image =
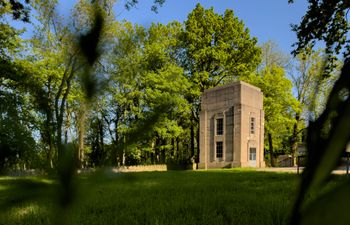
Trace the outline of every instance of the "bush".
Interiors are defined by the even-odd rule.
[[[193,166],[193,159],[189,158],[185,159],[168,159],[166,164],[167,166],[167,170],[192,170]]]

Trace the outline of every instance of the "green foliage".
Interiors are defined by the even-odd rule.
[[[264,95],[264,101],[263,101],[265,117],[265,125],[266,141],[269,145],[269,150],[273,153],[289,151],[283,145],[284,140],[290,136],[291,128],[295,122],[293,116],[295,112],[299,110],[299,105],[292,93],[292,83],[285,75],[284,69],[273,64],[271,67],[267,67],[258,74],[252,74],[241,79],[260,88]],[[269,138],[272,138],[272,146],[270,142]]]
[[[151,10],[156,13],[158,12],[158,8],[162,6],[165,2],[167,0],[153,0],[153,5],[151,6]],[[136,6],[139,2],[139,0],[125,0],[125,8],[128,10],[132,9],[131,8]]]
[[[153,24],[148,28],[124,22],[116,22],[110,9],[114,1],[107,1],[100,7],[90,1],[80,0],[76,5],[72,14],[74,22],[65,25],[55,10],[57,1],[32,1],[32,5],[39,23],[36,25],[35,34],[27,48],[25,56],[15,59],[21,71],[30,73],[30,81],[24,76],[10,74],[6,77],[19,85],[12,88],[20,89],[29,97],[37,125],[34,131],[39,133],[43,151],[41,157],[46,156],[48,167],[56,167],[63,143],[73,142],[78,144],[79,160],[82,164],[89,161],[90,165],[106,165],[108,161],[113,165],[123,165],[126,159],[130,162],[141,163],[187,160],[199,155],[198,142],[198,115],[201,92],[205,89],[244,77],[256,70],[260,61],[261,49],[256,46],[257,40],[250,37],[249,31],[230,9],[222,15],[216,14],[213,9],[204,9],[199,3],[190,14],[184,24],[174,22],[167,25]],[[276,134],[275,146],[281,146],[283,137],[278,139]],[[84,100],[83,89],[89,100]],[[88,148],[89,152],[84,159],[84,153]],[[283,121],[279,118],[275,123]],[[77,37],[74,33],[82,35]]]
[[[194,10],[188,16],[188,18],[185,22],[185,31],[183,35],[183,42],[185,50],[185,58],[183,60],[184,67],[194,85],[193,89],[197,89],[201,92],[206,89],[250,73],[254,71],[260,62],[260,56],[261,52],[260,48],[256,46],[257,38],[250,38],[249,29],[245,27],[243,22],[238,19],[234,14],[232,10],[226,10],[223,16],[215,13],[213,8],[205,9],[198,3]]]
[[[317,41],[324,41],[326,45],[326,53],[329,57],[323,74],[326,75],[333,70],[336,65],[336,56],[342,51],[345,58],[349,57],[350,51],[349,41],[347,35],[350,28],[347,19],[347,14],[350,4],[347,0],[334,1],[322,0],[309,0],[309,5],[308,10],[299,25],[293,25],[292,28],[297,34],[298,42],[293,45],[297,48],[293,52],[294,56],[302,52],[309,47],[313,48]],[[290,3],[294,1],[289,0]]]
[[[335,208],[329,208],[335,205],[341,206],[348,197],[344,194],[347,184],[339,188],[337,193],[331,192],[324,194],[322,198],[317,199],[307,207],[305,204],[305,198],[311,190],[319,188],[327,182],[331,172],[337,164],[350,140],[350,133],[348,128],[350,125],[349,115],[350,111],[350,100],[349,96],[350,84],[350,80],[348,74],[350,70],[349,57],[349,50],[347,34],[349,29],[349,25],[347,21],[347,12],[350,6],[348,1],[309,1],[309,8],[300,25],[294,27],[298,37],[297,49],[293,52],[296,54],[310,45],[312,48],[317,41],[322,40],[326,42],[326,54],[329,56],[322,74],[328,76],[330,71],[334,68],[335,57],[329,55],[337,55],[342,49],[345,57],[345,61],[339,77],[329,94],[324,110],[317,119],[309,123],[307,138],[307,147],[308,151],[307,164],[303,174],[299,193],[295,203],[291,221],[291,224],[324,224],[330,221],[334,224],[347,224],[349,220],[348,215],[344,214],[341,216],[337,214]],[[314,217],[316,214],[324,216],[319,218]]]
[[[28,21],[28,11],[20,1],[0,1],[0,170],[5,168],[32,167],[39,159],[47,163],[47,167],[57,167],[62,201],[58,210],[66,210],[72,204],[75,193],[74,177],[77,157],[82,165],[84,153],[89,150],[90,165],[106,165],[109,160],[113,166],[141,163],[188,162],[195,154],[198,132],[199,96],[203,90],[238,79],[243,79],[261,88],[264,93],[267,138],[271,152],[285,147],[289,136],[295,139],[303,109],[308,105],[308,113],[318,120],[310,121],[307,138],[308,159],[290,224],[337,223],[347,222],[348,218],[334,213],[334,207],[346,205],[348,184],[305,203],[305,196],[325,183],[350,139],[349,126],[350,102],[349,61],[345,62],[341,75],[335,84],[336,74],[330,75],[334,68],[335,59],[331,54],[338,54],[343,50],[345,57],[349,56],[347,12],[350,1],[309,0],[310,6],[300,25],[292,27],[297,33],[299,41],[294,52],[300,65],[300,77],[293,78],[298,94],[298,103],[291,94],[291,82],[284,77],[284,62],[278,54],[266,54],[274,47],[269,43],[263,47],[263,62],[259,68],[261,49],[256,46],[257,40],[250,37],[249,31],[230,9],[222,15],[215,14],[213,9],[204,9],[199,3],[183,25],[176,22],[167,25],[153,24],[148,28],[128,23],[115,22],[111,11],[114,1],[93,1],[81,0],[77,3],[73,17],[75,22],[65,24],[55,10],[57,0],[36,0],[31,2],[38,24],[29,43],[24,43],[19,36],[20,32],[3,21],[4,16],[10,14],[16,19]],[[155,215],[154,211],[141,211],[136,217],[143,221],[149,215],[149,223],[166,223],[170,217],[177,223],[230,223],[251,224],[265,222],[269,224],[284,224],[289,215],[284,204],[267,212],[265,207],[269,202],[258,201],[261,207],[256,207],[254,194],[264,195],[277,192],[270,183],[281,179],[265,177],[269,181],[268,191],[263,192],[257,178],[250,177],[253,183],[243,187],[240,196],[246,192],[250,195],[241,200],[232,195],[243,181],[229,176],[229,181],[219,186],[214,186],[226,179],[218,174],[212,177],[204,176],[205,181],[212,181],[208,184],[196,179],[194,183],[187,183],[194,177],[186,177],[178,183],[171,177],[166,181],[165,189],[155,194],[151,192],[159,180],[139,186],[134,183],[126,188],[120,185],[116,188],[120,193],[138,197],[136,192],[126,193],[136,187],[146,191],[144,196],[161,197],[169,201],[159,203],[164,211],[170,200],[177,208]],[[6,200],[2,207],[15,205],[20,201],[30,202],[39,195],[34,190],[46,191],[47,186],[25,181],[21,187],[30,189],[29,194],[18,195],[18,188],[0,193],[0,198]],[[145,202],[131,201],[135,205],[128,205],[123,194],[123,200],[103,203],[106,209],[118,210],[118,217],[107,216],[103,218],[116,218],[114,222],[138,223],[134,215],[123,214],[121,209],[138,208]],[[101,212],[94,207],[97,199],[87,200],[81,211],[77,210],[73,221],[85,224],[86,215],[91,216],[94,223]],[[312,56],[304,53],[319,40],[326,41],[326,54],[329,61],[324,64],[317,52]],[[36,223],[50,223],[47,213],[55,203],[49,202],[43,217],[33,215],[28,217]],[[204,199],[210,207],[198,207],[198,202],[203,202],[203,192],[208,188],[222,195]],[[7,209],[0,214],[14,213],[15,217],[4,221],[26,222],[27,217]],[[179,186],[181,191],[177,196],[181,203],[167,199],[170,193],[175,193]],[[326,216],[333,214],[340,217],[336,221],[328,217],[321,221],[315,215],[321,213]],[[59,211],[56,223],[64,221],[67,212]],[[103,199],[121,199],[113,191],[113,197],[95,194]],[[134,7],[138,0],[126,1],[126,7]],[[327,102],[325,96],[317,93],[324,90],[330,94]],[[251,215],[271,215],[265,220]],[[193,210],[180,220],[178,214]],[[85,139],[85,124],[90,124],[87,133],[89,138]],[[230,198],[239,200],[237,206],[235,201],[216,201]],[[246,202],[254,206],[240,211]],[[89,101],[84,101],[82,89],[83,86]],[[185,191],[181,189],[183,184],[189,184],[190,189]],[[102,77],[107,77],[109,86],[104,86]],[[8,185],[2,186],[0,181],[0,191],[7,190]],[[161,6],[165,1],[155,0],[155,4]],[[294,193],[290,192],[285,201],[289,201]],[[98,90],[104,90],[104,96],[98,96]],[[189,205],[183,208],[184,199],[188,200]],[[23,205],[16,206],[23,214]],[[318,107],[321,101],[325,111]],[[108,185],[101,188],[109,191]],[[258,75],[253,73],[258,67]],[[248,192],[250,186],[254,192]],[[282,190],[289,184],[284,184]]]
[[[323,50],[311,51],[310,49],[306,49],[306,50],[296,56],[294,60],[294,67],[291,73],[291,79],[296,92],[295,94],[297,99],[300,103],[303,111],[299,113],[300,115],[305,121],[314,120],[321,114],[324,109],[329,93],[333,86],[335,81],[339,76],[339,72],[340,62],[336,62],[338,68],[333,69],[327,78],[323,77],[323,70],[324,70],[327,58]]]
[[[317,198],[312,202],[308,205],[307,209],[302,213],[302,220],[301,224],[317,224],[321,225],[332,224],[339,224],[344,225],[350,223],[350,218],[347,213],[347,205],[350,199],[349,198],[348,189],[349,191],[349,184],[348,182],[343,185],[339,185],[318,198]],[[337,222],[334,221],[335,218],[337,218]],[[331,210],[336,208],[338,210]]]
[[[30,117],[29,113],[25,107],[25,103],[24,99],[17,95],[15,95],[1,91],[0,94],[0,174],[6,168],[13,168],[15,164],[19,168],[32,168],[32,167],[37,159],[36,154],[36,144],[30,131]]]
[[[111,10],[114,0],[104,1],[102,5],[90,1],[82,0],[78,1],[72,14],[73,22],[64,23],[55,9],[57,1],[44,1],[38,0],[31,2],[37,21],[35,33],[28,44],[23,46],[26,52],[18,48],[21,44],[20,39],[4,39],[3,45],[7,47],[7,51],[26,53],[21,55],[16,55],[9,65],[2,62],[1,66],[15,69],[3,75],[9,88],[28,98],[28,110],[31,110],[36,126],[30,132],[37,133],[37,140],[41,147],[40,157],[46,161],[49,168],[57,167],[59,158],[63,155],[63,144],[73,143],[78,146],[78,158],[81,167],[87,162],[91,165],[124,165],[126,160],[130,163],[158,163],[168,161],[190,160],[199,155],[198,130],[200,95],[203,90],[235,80],[247,78],[259,67],[261,50],[256,44],[257,40],[249,35],[249,31],[241,21],[229,9],[222,15],[215,13],[213,8],[204,9],[199,3],[183,24],[172,22],[167,25],[153,24],[148,28],[126,22],[116,22]],[[250,81],[261,86],[270,96],[265,99],[268,133],[273,136],[275,149],[285,149],[288,130],[292,120],[290,116],[295,108],[289,94],[290,85],[281,78],[283,72],[273,69],[263,69],[261,65],[259,79]],[[5,28],[3,37],[15,34],[15,30]],[[276,80],[281,81],[282,88],[268,86]],[[272,127],[279,127],[280,132],[273,131]],[[280,57],[271,55],[272,62]],[[265,62],[269,68],[277,62],[269,63]]]
[[[179,65],[184,69],[184,73],[190,83],[190,89],[186,94],[186,98],[191,105],[191,114],[189,118],[190,132],[191,157],[199,156],[199,145],[198,140],[200,100],[201,93],[206,89],[235,80],[242,76],[249,74],[255,70],[260,62],[261,49],[256,46],[257,39],[250,37],[249,31],[239,19],[234,15],[232,10],[226,10],[223,15],[216,14],[213,8],[205,9],[198,3],[184,23],[184,28],[179,37],[181,41],[178,43],[178,47],[176,51],[175,58]]]
[[[290,67],[291,61],[291,57],[287,54],[281,51],[277,43],[271,40],[269,40],[260,46],[262,51],[261,55],[261,59],[262,59],[261,63],[259,66],[259,70],[263,70],[265,68],[270,68],[273,66],[277,66],[283,68],[287,71]]]
[[[23,42],[19,36],[22,32],[11,27],[3,18],[7,13],[12,13],[18,19],[24,15],[20,8],[13,8],[18,6],[12,5],[12,8],[9,8],[9,4],[17,4],[17,1],[11,1],[10,3],[6,1],[2,1],[0,15],[0,173],[5,169],[14,168],[31,168],[37,159],[36,155],[37,145],[31,133],[33,129],[35,120],[31,111],[31,104],[25,91],[30,90],[36,85],[31,81],[26,81],[28,69],[24,67],[13,59],[19,55]]]
[[[1,0],[0,2],[0,6],[3,7],[0,9],[1,11],[0,13],[2,14],[2,10],[3,11],[7,11],[11,13],[14,20],[20,20],[24,22],[29,22],[30,15],[29,17],[30,8],[27,5],[29,4],[29,0],[25,0],[24,2],[19,0]]]
[[[184,95],[186,90],[189,86],[187,79],[183,75],[183,69],[176,65],[172,59],[171,50],[176,44],[176,38],[180,28],[178,23],[170,24],[166,26],[159,24],[154,24],[147,30],[139,26],[133,26],[126,22],[119,33],[119,37],[118,42],[115,48],[116,55],[112,55],[113,65],[119,69],[112,72],[111,87],[110,92],[112,97],[113,105],[118,105],[117,111],[112,112],[115,117],[113,125],[119,129],[114,131],[118,133],[118,139],[114,142],[119,142],[119,146],[133,145],[137,152],[140,147],[146,151],[154,141],[149,142],[145,147],[145,140],[162,139],[163,141],[178,137],[183,131],[184,126],[180,124],[182,119],[184,119],[188,113],[189,107]],[[131,152],[129,146],[127,151]],[[122,141],[126,138],[126,142]]]
[[[350,77],[345,75],[350,69],[349,63],[345,62],[340,78],[337,80],[330,94],[324,111],[314,122],[310,122],[308,130],[307,143],[308,154],[307,163],[303,176],[300,192],[297,199],[294,210],[293,224],[302,222],[309,219],[308,216],[301,217],[301,210],[298,208],[303,204],[305,195],[309,192],[311,188],[316,188],[325,183],[329,177],[331,172],[336,166],[350,139],[350,133],[347,128],[350,124],[350,121],[348,116],[350,112],[350,98],[344,98],[342,93],[345,87],[350,87]],[[345,216],[343,219],[339,220],[340,224],[347,220]],[[326,207],[321,210],[330,209]],[[329,197],[324,198],[329,199]]]

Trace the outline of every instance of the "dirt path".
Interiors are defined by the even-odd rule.
[[[255,170],[259,171],[276,172],[282,172],[297,173],[297,167],[268,167],[264,168],[258,168]],[[346,167],[340,167],[338,168],[331,173],[335,174],[347,174]],[[300,172],[302,172],[303,168],[299,168]],[[349,172],[350,174],[350,171]]]

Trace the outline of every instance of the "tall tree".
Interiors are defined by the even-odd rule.
[[[350,53],[350,47],[348,37],[349,26],[347,16],[348,10],[350,7],[350,2],[346,0],[333,1],[325,0],[308,0],[309,4],[308,10],[302,19],[299,25],[293,25],[292,28],[297,34],[298,42],[294,44],[295,48],[292,54],[296,55],[303,52],[305,49],[314,47],[317,41],[324,41],[326,45],[325,53],[328,55],[328,60],[324,71],[326,74],[331,71],[336,65],[336,55],[343,53],[344,58],[348,58]],[[289,4],[295,1],[293,0],[289,0]]]
[[[267,141],[270,154],[271,165],[274,166],[273,156],[280,150],[284,148],[283,141],[289,137],[294,121],[293,115],[299,106],[292,93],[292,83],[285,75],[284,69],[273,64],[270,68],[267,67],[258,74],[252,74],[242,79],[260,88],[264,95],[265,128],[265,138]]]
[[[191,91],[187,97],[192,106],[191,131],[191,146],[192,156],[195,156],[195,139],[198,143],[198,131],[196,133],[197,139],[195,136],[195,130],[198,130],[199,113],[200,95],[204,90],[236,79],[241,76],[249,74],[256,69],[260,62],[261,49],[256,44],[258,39],[250,37],[249,29],[245,27],[243,22],[238,19],[234,14],[232,10],[226,10],[223,15],[216,14],[213,8],[205,9],[199,3],[189,15],[185,22],[185,29],[182,36],[183,44],[183,50],[179,52],[178,58],[191,84]],[[197,148],[199,147],[197,142]]]
[[[0,1],[0,17],[0,122],[1,126],[0,131],[0,172],[4,169],[5,165],[10,166],[20,161],[24,162],[28,165],[31,161],[35,160],[35,151],[37,146],[34,140],[31,132],[36,129],[33,123],[35,120],[31,112],[32,106],[28,100],[28,91],[35,90],[36,84],[32,81],[27,79],[28,74],[30,74],[30,69],[24,67],[15,60],[20,56],[21,51],[23,51],[24,42],[19,36],[23,32],[12,27],[5,18],[10,14],[17,20],[27,21],[27,9],[24,9],[22,4],[18,5],[18,1]]]
[[[327,77],[323,77],[323,72],[326,63],[327,57],[322,50],[313,51],[309,49],[305,50],[294,57],[293,67],[290,71],[290,76],[293,83],[295,96],[300,104],[301,110],[297,111],[295,115],[295,123],[293,127],[293,132],[291,138],[291,147],[292,152],[295,152],[297,148],[297,143],[300,142],[301,133],[310,121],[314,121],[319,116],[323,110],[330,91],[339,74],[339,73],[336,67]]]
[[[118,158],[120,166],[124,163],[123,159],[134,152],[141,150],[140,154],[144,154],[142,149],[147,150],[154,162],[163,162],[167,157],[167,150],[171,139],[175,139],[182,133],[187,123],[181,123],[181,119],[185,118],[184,114],[188,113],[188,105],[183,96],[186,92],[183,88],[187,89],[188,81],[183,75],[183,70],[176,63],[172,55],[177,44],[177,38],[181,30],[181,24],[173,23],[167,25],[153,24],[147,29],[137,25],[133,26],[129,23],[122,23],[116,35],[116,43],[114,51],[110,58],[112,65],[111,69],[110,85],[108,89],[110,105],[104,115],[105,120],[108,125],[109,133],[118,154],[112,154],[112,158]]]
[[[41,1],[37,0],[32,2],[33,9],[37,12],[36,17],[38,21],[36,25],[34,36],[31,41],[31,52],[26,55],[26,60],[22,60],[22,63],[29,67],[33,68],[32,78],[37,85],[37,91],[43,94],[36,99],[38,105],[42,106],[39,111],[43,119],[42,124],[41,136],[48,147],[47,154],[47,158],[48,166],[52,168],[55,165],[52,163],[62,156],[63,144],[64,128],[68,115],[66,110],[68,106],[68,99],[73,86],[78,88],[85,85],[74,85],[79,79],[78,74],[88,74],[82,68],[88,68],[91,60],[82,60],[81,55],[86,54],[82,49],[78,47],[78,35],[72,31],[70,24],[64,24],[55,9],[57,1]],[[89,39],[90,32],[86,33],[89,27],[84,30],[86,34],[81,36]],[[95,54],[96,46],[89,46],[92,54]],[[91,22],[90,27],[95,26]],[[91,61],[94,62],[96,58]],[[81,79],[84,81],[88,79]]]
[[[281,51],[276,43],[272,41],[269,41],[261,45],[262,51],[262,62],[259,67],[258,74],[266,74],[269,70],[272,76],[262,76],[262,79],[269,79],[276,75],[276,81],[281,82],[281,86],[285,86],[284,90],[272,98],[281,98],[273,103],[276,104],[271,106],[268,100],[265,102],[269,105],[263,107],[267,109],[266,119],[267,135],[266,139],[269,147],[271,164],[273,165],[273,159],[277,148],[285,152],[291,153],[294,159],[295,152],[295,148],[288,149],[288,138],[291,134],[291,128],[293,125],[292,114],[299,115],[300,113],[300,104],[299,107],[290,95],[291,91],[287,79],[285,75],[285,71],[290,71],[292,67],[291,57]],[[278,109],[280,111],[278,116],[282,116],[279,120],[271,119],[276,117],[277,114],[271,115],[271,109],[277,109],[274,113],[278,113]],[[279,132],[272,135],[271,130],[274,127],[280,127]],[[268,92],[264,94],[265,98],[271,97],[270,89],[263,88]],[[274,89],[273,85],[271,84],[272,89]],[[289,108],[287,104],[291,104]],[[270,120],[274,120],[274,122],[268,121]],[[282,105],[285,104],[283,107],[279,107]]]
[[[326,55],[337,55],[342,50],[345,58],[344,65],[338,79],[331,90],[324,110],[316,120],[309,123],[307,139],[307,164],[302,177],[299,194],[298,192],[291,219],[291,224],[325,224],[334,222],[336,224],[349,223],[350,219],[346,213],[346,209],[337,210],[328,207],[331,205],[337,205],[344,200],[347,195],[348,184],[345,184],[334,191],[322,196],[311,203],[307,202],[309,207],[303,207],[305,197],[311,188],[318,187],[326,182],[337,163],[350,139],[350,132],[348,128],[350,124],[349,116],[350,112],[350,100],[348,92],[350,88],[350,77],[347,75],[350,69],[349,58],[349,43],[348,34],[349,28],[347,13],[350,7],[350,2],[346,0],[335,1],[321,0],[309,0],[308,10],[299,25],[293,29],[297,32],[298,40],[297,47],[294,53],[298,53],[310,45],[312,46],[319,40],[326,42]],[[334,66],[334,57],[329,57],[330,61],[325,69],[323,74],[327,76]],[[322,220],[317,216],[320,212],[324,212]]]
[[[205,9],[198,3],[194,10],[188,15],[188,19],[185,21],[184,44],[185,50],[184,67],[188,73],[192,81],[196,82],[200,91],[213,87],[228,80],[231,80],[254,71],[260,62],[260,56],[261,52],[260,48],[256,46],[257,38],[250,38],[249,29],[244,27],[244,23],[235,17],[232,10],[226,10],[223,16],[215,13],[213,8]]]
[[[280,49],[277,43],[271,40],[269,40],[260,46],[262,51],[261,58],[262,59],[261,63],[258,68],[262,70],[266,68],[272,68],[273,66],[277,66],[283,68],[286,70],[290,69],[291,63],[291,57]]]

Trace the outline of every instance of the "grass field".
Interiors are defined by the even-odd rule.
[[[286,224],[297,188],[298,178],[297,174],[260,172],[245,170],[229,170],[194,171],[154,172],[127,173],[119,174],[106,173],[92,176],[79,176],[76,181],[74,193],[74,204],[64,211],[56,206],[59,201],[59,185],[53,179],[35,178],[20,178],[0,177],[0,225],[25,224],[79,224],[83,225],[96,224],[183,224],[235,224],[244,225],[265,224],[271,225]]]

